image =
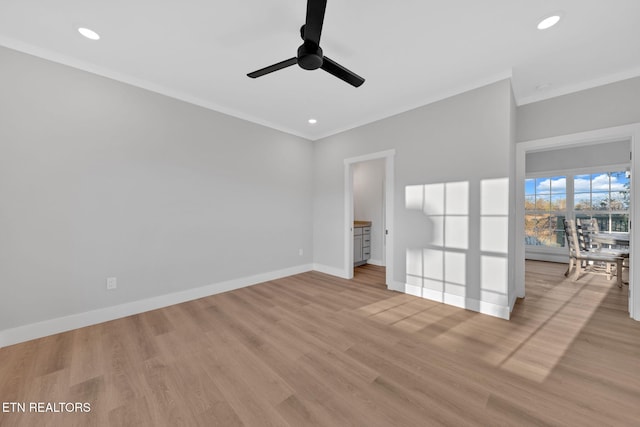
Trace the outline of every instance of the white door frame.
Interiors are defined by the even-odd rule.
[[[353,223],[354,219],[353,196],[353,164],[378,159],[385,159],[385,204],[384,208],[385,212],[385,225],[386,229],[384,232],[385,243],[386,279],[387,288],[393,289],[393,265],[394,261],[393,252],[393,222],[394,214],[393,210],[394,196],[394,164],[395,150],[388,150],[345,159],[344,180],[345,185],[344,192],[345,196],[344,203],[345,208],[344,213],[344,278],[353,279]]]
[[[524,231],[525,203],[524,188],[526,161],[527,152],[543,151],[574,146],[580,146],[625,140],[629,140],[632,154],[631,165],[631,204],[630,208],[631,232],[630,246],[631,250],[630,260],[629,291],[629,316],[636,320],[640,320],[640,292],[634,289],[634,283],[640,283],[640,272],[638,268],[633,268],[636,248],[640,248],[640,233],[635,233],[633,225],[640,224],[640,208],[638,204],[640,200],[640,177],[635,176],[640,172],[640,123],[634,124],[578,133],[528,141],[516,144],[516,224],[515,267],[516,274],[515,281],[516,296],[521,298],[525,297],[525,238]]]

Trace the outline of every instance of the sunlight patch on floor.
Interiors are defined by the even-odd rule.
[[[384,300],[379,301],[375,303],[364,306],[359,308],[358,311],[367,315],[374,315],[405,303],[411,301],[414,297],[404,294],[400,294]]]
[[[607,294],[601,289],[591,289],[584,283],[573,295],[565,294],[566,299],[551,316],[543,316],[547,318],[500,364],[501,368],[534,381],[543,382],[562,358]]]

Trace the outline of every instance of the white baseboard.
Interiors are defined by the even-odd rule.
[[[405,284],[399,281],[393,281],[389,284],[387,284],[387,289],[390,290],[400,292],[405,292]]]
[[[311,264],[307,264],[284,269],[231,280],[187,290],[158,296],[109,307],[47,320],[10,329],[0,330],[0,348],[26,341],[75,329],[124,317],[224,292],[313,270]]]
[[[374,259],[369,259],[368,261],[367,259],[367,264],[370,264],[382,267],[385,267],[385,265],[382,260]]]
[[[432,290],[413,285],[404,284],[404,292],[408,294],[435,301],[443,303],[457,307],[508,320],[510,315],[510,306],[503,306],[474,299],[460,296],[439,291]]]
[[[319,272],[327,274],[345,279],[348,279],[347,273],[342,269],[337,268],[320,264],[314,263],[312,269]]]
[[[513,294],[510,299],[509,304],[509,312],[510,314],[513,310],[518,297],[517,295]]]

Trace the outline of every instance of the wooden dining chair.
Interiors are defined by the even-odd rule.
[[[579,239],[581,234],[585,246],[587,250],[595,249],[596,250],[602,249],[602,245],[598,242],[593,241],[592,235],[600,232],[599,227],[597,219],[593,218],[589,219],[584,219],[576,218],[576,229],[578,233]]]
[[[622,268],[629,270],[629,248],[613,247],[612,245],[602,244],[594,239],[593,238],[594,235],[600,233],[600,230],[598,222],[596,218],[584,219],[576,218],[576,230],[578,235],[578,239],[582,241],[582,247],[591,252],[598,252],[609,255],[619,256],[623,257],[623,264]],[[615,263],[606,263],[606,271],[609,273],[611,269],[616,267]]]
[[[567,245],[569,252],[569,267],[564,275],[568,277],[572,270],[575,270],[571,281],[576,281],[584,274],[595,274],[606,275],[610,281],[615,271],[618,286],[622,288],[622,268],[624,259],[624,255],[619,253],[600,250],[589,250],[588,246],[585,239],[585,234],[582,229],[578,230],[575,221],[564,219],[564,228]]]

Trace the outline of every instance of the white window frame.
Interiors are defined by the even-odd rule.
[[[631,221],[631,206],[626,210],[617,211],[609,209],[607,210],[595,210],[591,209],[585,210],[576,210],[575,207],[575,190],[572,198],[573,214],[574,220],[578,214],[586,214],[592,217],[596,216],[609,215],[609,229],[611,226],[611,215],[620,214],[625,214],[629,217],[629,221]],[[630,163],[625,165],[619,165],[607,166],[608,171],[601,171],[577,173],[572,176],[572,182],[575,175],[587,175],[604,174],[612,172],[623,172],[621,171],[630,172]],[[609,178],[609,196],[611,196],[611,181]],[[590,194],[594,193],[592,188],[590,188]],[[602,231],[609,231],[608,230],[600,230]]]
[[[597,174],[619,171],[626,171],[630,170],[630,163],[618,164],[561,170],[556,170],[532,173],[525,176],[525,179],[548,178],[563,176],[567,178],[566,187],[566,218],[571,218],[575,219],[576,213],[589,213],[590,215],[594,213],[608,214],[615,213],[627,213],[631,219],[631,210],[614,212],[610,211],[600,211],[584,210],[576,211],[574,208],[575,192],[574,185],[574,178],[576,175]],[[528,245],[525,244],[525,259],[559,262],[568,262],[567,247],[552,247]],[[525,216],[531,211],[524,211]],[[524,180],[523,182],[523,195],[524,193]]]
[[[525,254],[528,259],[562,262],[566,261],[566,249],[564,246],[560,247],[540,246],[534,245],[525,245],[526,250]],[[546,171],[527,175],[525,179],[564,177],[567,181],[565,192],[566,198],[566,211],[550,211],[547,213],[565,213],[565,218],[570,218],[569,193],[569,186],[573,184],[569,174],[564,171]],[[525,211],[525,215],[541,212],[541,211]]]

